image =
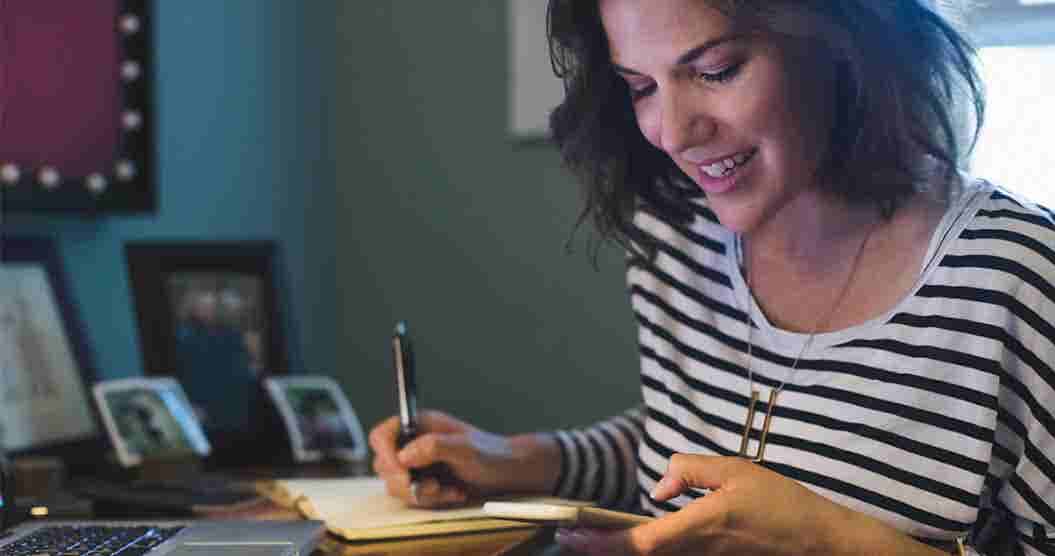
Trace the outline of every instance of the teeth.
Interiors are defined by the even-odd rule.
[[[728,158],[721,160],[710,165],[701,167],[702,170],[709,176],[713,178],[719,178],[729,173],[729,171],[750,159],[753,153],[746,154],[740,153]]]
[[[726,170],[725,166],[721,161],[712,165],[703,167],[703,171],[709,176],[713,178],[717,178],[721,177],[725,174]]]

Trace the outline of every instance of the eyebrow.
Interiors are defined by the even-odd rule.
[[[742,35],[728,35],[709,40],[689,50],[677,58],[674,65],[685,65],[693,62],[699,58],[707,51],[722,44],[740,39]],[[612,67],[617,73],[640,76],[644,74],[637,71],[612,62]]]

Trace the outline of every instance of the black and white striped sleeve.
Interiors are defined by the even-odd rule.
[[[992,251],[1002,253],[1001,264],[993,266],[1019,280],[1013,299],[1007,302],[1011,316],[1004,325],[1007,332],[1004,340],[1006,353],[1000,385],[998,416],[988,477],[996,493],[995,509],[1009,518],[1012,537],[1017,538],[1019,551],[1028,556],[1055,556],[1055,223],[1049,213],[1027,209],[1010,198],[998,194],[993,198],[1003,203],[991,215],[999,214],[1011,223],[998,232],[978,231],[974,233],[993,243]],[[997,241],[1005,245],[998,248]]]
[[[1055,348],[1033,361],[1046,368],[1034,370],[1025,368],[1017,373],[1010,369],[1003,379],[993,458],[989,465],[990,480],[997,485],[997,509],[1009,514],[1011,527],[1023,554],[1030,556],[1055,556],[1055,417],[1055,374],[1050,366],[1055,364]],[[1055,337],[1050,337],[1047,342],[1055,341]]]
[[[636,451],[643,432],[644,407],[637,407],[621,414],[582,429],[556,431],[555,435],[561,452],[561,474],[557,484],[555,495],[563,498],[592,501],[601,506],[629,511],[635,510],[638,501]]]

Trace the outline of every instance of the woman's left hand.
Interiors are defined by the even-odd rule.
[[[560,544],[592,555],[650,555],[703,554],[714,556],[729,554],[798,555],[826,553],[833,529],[852,512],[814,493],[792,480],[742,458],[674,454],[664,477],[652,493],[653,500],[662,501],[673,498],[690,488],[713,489],[710,494],[690,503],[678,511],[625,531],[613,532],[580,529],[559,531],[556,538]]]

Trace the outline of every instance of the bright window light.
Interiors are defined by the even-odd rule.
[[[1017,192],[1049,208],[1055,208],[1055,45],[1035,46],[995,46],[980,49],[980,70],[986,87],[987,107],[985,121],[972,159],[971,170],[973,174]]]

